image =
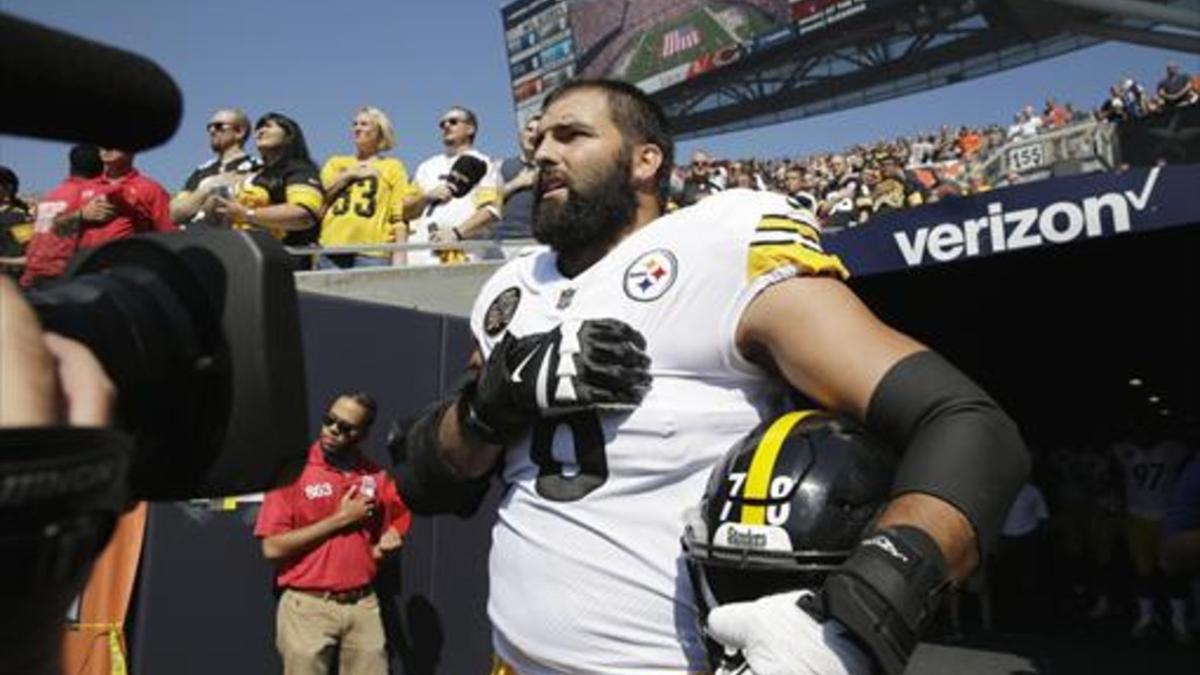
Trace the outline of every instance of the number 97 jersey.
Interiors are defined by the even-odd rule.
[[[733,189],[660,218],[628,236],[590,268],[571,279],[559,274],[552,250],[534,250],[507,263],[484,285],[472,313],[471,328],[485,358],[508,331],[517,336],[550,330],[567,321],[612,318],[628,323],[646,338],[653,385],[641,405],[631,412],[586,411],[539,422],[506,452],[502,476],[509,487],[492,534],[489,610],[497,655],[524,675],[547,673],[678,673],[708,668],[680,543],[687,509],[699,503],[709,472],[726,451],[764,418],[782,411],[786,387],[740,355],[733,341],[741,314],[758,292],[772,284],[799,275],[847,276],[840,260],[822,251],[814,217],[776,194]]]

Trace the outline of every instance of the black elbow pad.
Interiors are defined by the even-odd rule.
[[[438,431],[443,414],[456,400],[452,398],[437,403],[425,411],[413,422],[404,426],[394,423],[389,433],[387,446],[395,465],[398,488],[405,503],[413,513],[420,515],[454,514],[466,518],[478,511],[490,485],[490,474],[474,479],[461,479],[438,455]]]
[[[913,492],[930,494],[952,504],[965,515],[974,527],[982,559],[991,549],[1005,515],[1030,470],[1030,458],[1017,426],[983,390],[947,361],[932,351],[921,351],[902,359],[885,374],[872,396],[867,412],[867,427],[895,447],[905,449],[893,487],[893,496]]]

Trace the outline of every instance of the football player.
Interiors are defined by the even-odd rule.
[[[488,609],[499,673],[682,673],[708,670],[696,606],[677,543],[686,515],[724,451],[762,421],[782,411],[792,386],[830,410],[858,418],[890,447],[905,449],[888,504],[870,533],[801,608],[788,592],[720,608],[725,618],[709,617],[714,638],[742,652],[756,673],[864,672],[873,663],[899,673],[949,583],[966,577],[986,550],[1029,467],[1017,427],[984,392],[937,354],[879,322],[842,281],[848,273],[838,258],[823,251],[813,214],[777,194],[734,189],[664,216],[674,149],[662,110],[638,88],[619,82],[581,79],[547,97],[538,133],[534,236],[548,246],[511,260],[484,285],[471,315],[471,328],[479,346],[473,375],[456,395],[434,405],[408,429],[397,452],[402,492],[414,511],[471,513],[497,471],[508,487],[493,533]]]

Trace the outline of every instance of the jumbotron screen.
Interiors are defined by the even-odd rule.
[[[745,57],[749,53],[813,34],[862,13],[905,0],[515,0],[501,9],[514,96],[520,124],[538,109],[546,95],[562,83],[576,77],[603,77],[625,80],[650,93],[692,79]]]

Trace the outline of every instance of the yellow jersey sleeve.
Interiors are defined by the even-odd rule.
[[[284,175],[285,191],[285,202],[305,208],[316,217],[320,216],[324,200],[324,196],[320,179],[314,167],[297,163]]]
[[[399,159],[391,159],[385,164],[383,173],[386,181],[392,186],[391,193],[389,215],[389,221],[396,222],[403,220],[404,203],[407,197],[415,191],[415,186],[410,183],[405,165]]]
[[[821,246],[819,229],[815,218],[809,211],[795,210],[785,213],[764,215],[759,219],[749,243],[747,258],[747,279],[751,281],[787,266],[794,267],[799,275],[832,276],[845,280],[851,274],[837,256],[825,252]]]

